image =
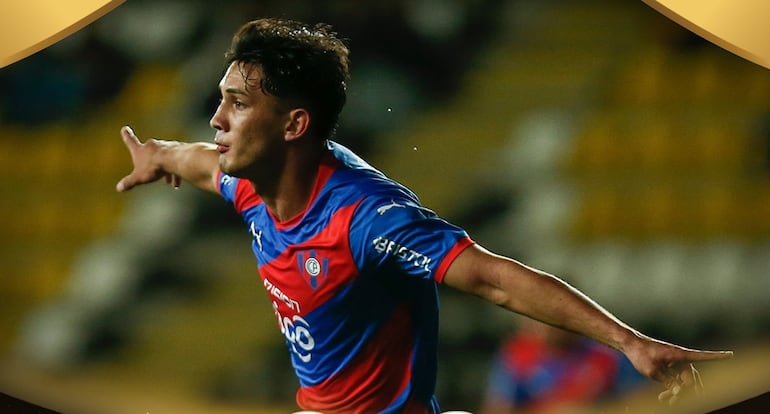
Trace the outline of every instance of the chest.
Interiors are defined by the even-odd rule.
[[[337,296],[352,283],[358,273],[350,248],[348,235],[349,227],[349,217],[339,214],[322,221],[285,228],[275,224],[273,220],[264,214],[254,214],[246,221],[252,240],[252,250],[258,262],[259,273],[266,291],[273,301],[274,308],[284,314],[305,315]]]

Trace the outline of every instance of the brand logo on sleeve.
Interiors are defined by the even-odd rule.
[[[424,270],[429,273],[431,272],[431,258],[406,246],[401,245],[384,237],[378,237],[372,241],[373,243],[375,251],[383,255],[388,255],[413,266]]]
[[[384,214],[389,210],[396,207],[399,208],[405,208],[405,206],[401,204],[396,203],[394,200],[391,200],[391,203],[380,207],[376,210],[379,215],[383,215]]]

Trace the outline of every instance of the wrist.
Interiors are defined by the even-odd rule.
[[[176,157],[177,149],[180,145],[180,142],[166,140],[152,139],[151,141],[156,148],[154,152],[152,160],[154,165],[163,172],[169,173],[173,173],[176,171],[177,163]]]
[[[624,327],[616,340],[617,345],[617,349],[626,354],[633,352],[634,349],[641,347],[644,342],[646,337],[641,333],[629,327]]]

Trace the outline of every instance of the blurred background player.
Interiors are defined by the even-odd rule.
[[[517,331],[503,341],[491,364],[481,414],[499,414],[515,412],[538,413],[549,413],[566,409],[582,407],[623,396],[653,383],[638,373],[623,354],[591,340],[528,318],[521,318]]]

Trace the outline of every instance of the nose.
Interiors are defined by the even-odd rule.
[[[222,104],[221,101],[211,118],[209,124],[213,129],[223,131],[221,130],[225,130],[226,120],[222,113]]]

